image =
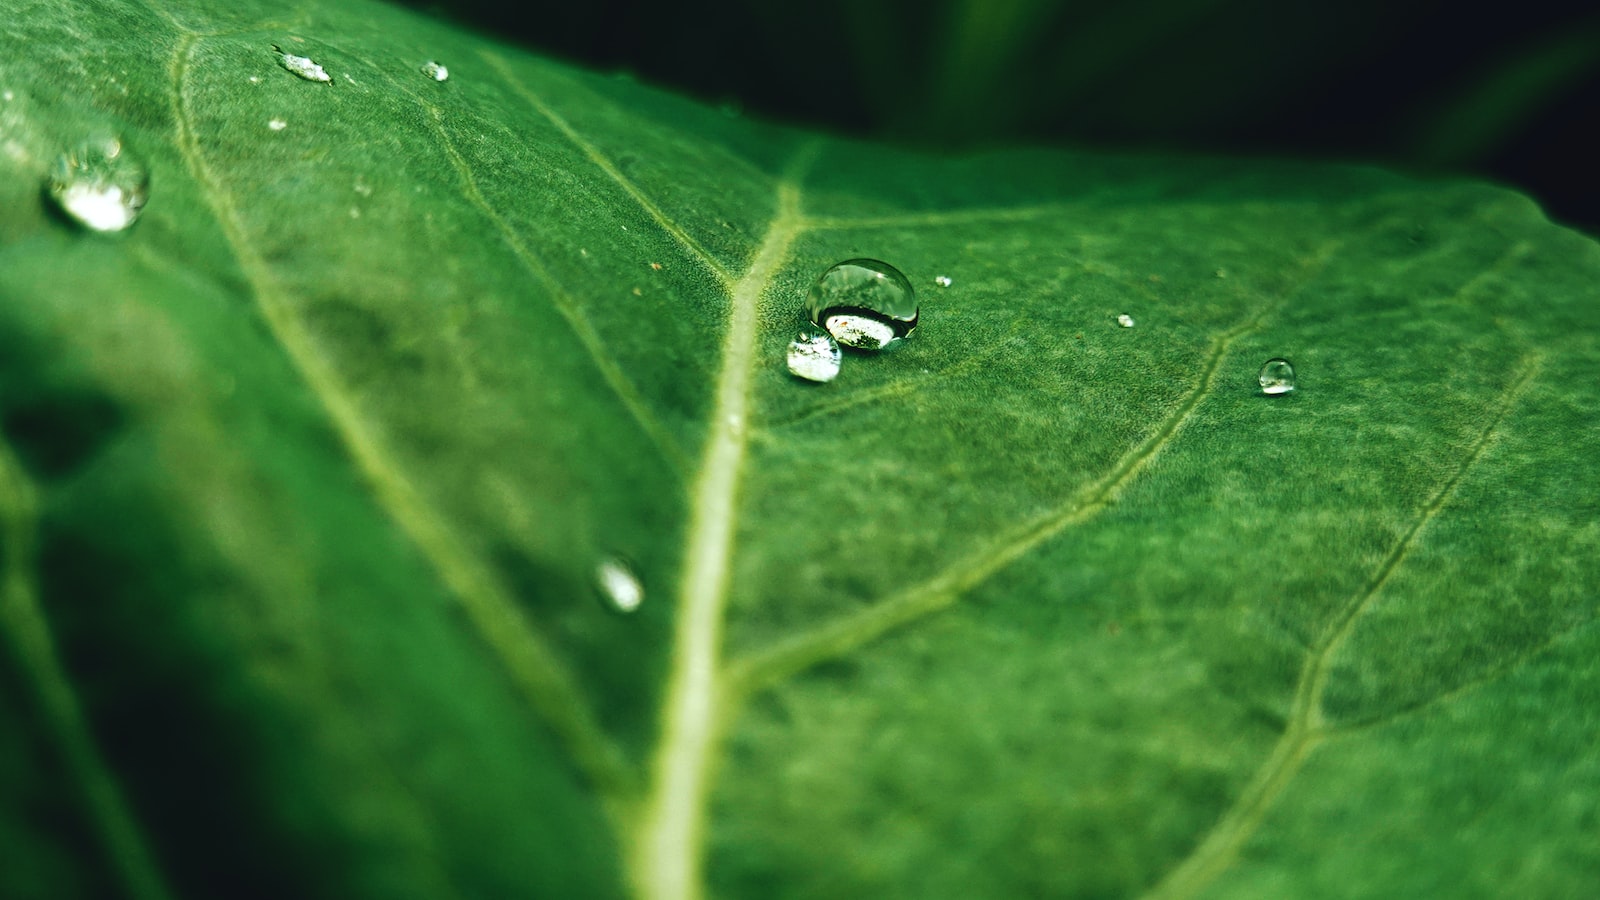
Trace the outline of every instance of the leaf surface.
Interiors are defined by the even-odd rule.
[[[1592,297],[1600,250],[1504,190],[1341,167],[1015,150],[945,159],[780,130],[538,58],[379,4],[19,2],[1,24],[0,525],[4,534],[0,726],[0,866],[15,897],[962,897],[1571,896],[1595,883],[1600,679],[1594,584],[1600,583],[1600,322]],[[832,385],[798,383],[781,364],[808,284],[832,262],[861,255],[891,261],[919,287],[923,319],[914,337],[878,356],[852,355]],[[83,235],[45,204],[38,189],[55,154],[91,133],[115,133],[153,172],[149,209],[125,235]],[[613,614],[596,598],[595,568],[615,558],[635,567],[647,599],[634,615]],[[1298,390],[1264,398],[1255,371],[1273,355],[1295,361]],[[305,82],[281,67],[274,46],[316,60],[333,81]]]

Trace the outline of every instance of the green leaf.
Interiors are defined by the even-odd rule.
[[[1341,167],[1016,150],[947,159],[800,135],[555,64],[378,4],[329,0],[286,14],[267,3],[20,1],[0,23],[0,426],[0,629],[0,870],[15,897],[987,897],[1578,896],[1594,886],[1599,783],[1600,317],[1592,298],[1600,250],[1506,190]],[[891,261],[923,291],[922,325],[901,347],[849,359],[831,385],[794,381],[781,362],[808,284],[832,262],[862,255]],[[152,170],[151,201],[127,234],[88,235],[48,208],[39,188],[55,155],[90,134],[112,132]],[[646,594],[637,614],[611,613],[596,596],[595,568],[615,558],[633,565]],[[1299,389],[1262,397],[1255,372],[1269,356],[1294,359]],[[317,61],[333,81],[305,82],[281,67],[273,45]]]

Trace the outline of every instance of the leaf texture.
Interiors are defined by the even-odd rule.
[[[0,193],[0,532],[4,539],[0,663],[0,864],[9,897],[1208,897],[1577,896],[1595,884],[1600,722],[1600,569],[1600,316],[1592,299],[1600,249],[1503,189],[1343,167],[1018,149],[944,158],[825,138],[733,118],[626,81],[581,72],[380,4],[18,1],[0,26]],[[836,383],[799,383],[781,364],[807,285],[831,263],[858,255],[890,260],[919,287],[923,323],[901,347],[849,357]],[[115,133],[153,172],[149,209],[126,235],[88,236],[50,209],[38,189],[56,153],[90,133]],[[638,571],[647,599],[632,616],[608,611],[596,596],[595,567],[619,557]],[[1255,370],[1273,355],[1295,361],[1298,390],[1262,397]],[[279,67],[276,46],[322,64],[333,81],[308,83]]]

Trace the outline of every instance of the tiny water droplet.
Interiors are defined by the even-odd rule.
[[[259,84],[260,80],[258,76],[250,76],[248,80],[250,84]]]
[[[49,195],[62,211],[87,228],[101,232],[121,231],[132,225],[139,216],[148,198],[149,184],[148,170],[128,153],[118,139],[90,140],[60,156],[52,166],[47,183]]]
[[[448,68],[435,61],[430,60],[424,64],[421,68],[422,73],[436,81],[441,82],[446,81],[449,76]]]
[[[1261,368],[1258,379],[1262,392],[1267,395],[1279,395],[1294,391],[1296,384],[1295,372],[1292,365],[1287,359],[1274,358],[1268,360]]]
[[[273,131],[281,131],[286,127],[287,123],[286,121],[280,118],[274,118],[268,121],[268,128]]]
[[[347,73],[344,73],[343,76],[348,83],[352,85],[356,85],[357,83],[353,77]]]
[[[330,82],[331,78],[321,66],[310,59],[306,57],[284,52],[275,46],[280,55],[280,64],[288,71],[306,80],[325,83]]]
[[[596,567],[595,574],[596,585],[602,600],[611,610],[623,613],[632,613],[640,607],[644,598],[644,588],[628,563],[616,558],[610,558],[603,561]]]
[[[839,373],[842,361],[841,349],[832,335],[821,329],[807,328],[800,331],[787,347],[787,368],[792,375],[811,382],[824,383],[832,381]]]
[[[1135,321],[1129,314],[1121,314],[1117,316],[1116,322],[1122,327],[1127,328],[1131,328],[1135,326]]]
[[[895,341],[906,337],[917,327],[919,308],[912,285],[900,271],[887,263],[870,259],[853,259],[836,264],[824,272],[810,290],[806,299],[806,313],[812,323],[826,328],[839,343],[859,349],[878,350]]]
[[[944,275],[940,275],[935,277],[934,281],[936,285],[942,288],[948,288],[953,284],[953,280],[948,276]]]
[[[362,177],[358,176],[353,186],[354,191],[364,197],[370,197],[374,189],[370,185],[366,183]]]

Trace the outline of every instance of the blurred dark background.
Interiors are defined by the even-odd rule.
[[[412,5],[590,68],[631,72],[639,78],[770,119],[945,148],[1020,141],[1373,162],[1418,172],[1455,172],[1491,178],[1531,193],[1552,217],[1595,234],[1600,226],[1600,5],[1529,1],[1481,6],[1428,0],[1358,0],[1321,4],[1260,0],[818,0],[803,4],[744,0],[585,0],[576,4],[509,6],[498,0],[406,0]]]

